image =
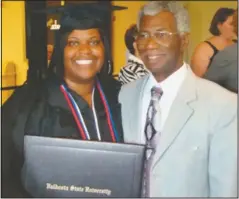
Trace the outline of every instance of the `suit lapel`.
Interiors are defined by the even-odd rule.
[[[129,111],[129,118],[132,118],[128,121],[129,123],[130,131],[133,136],[132,137],[129,142],[142,143],[141,136],[141,121],[142,110],[141,105],[142,107],[142,102],[144,90],[144,88],[149,76],[148,75],[139,80],[138,81],[135,88],[135,94],[131,93],[134,96],[130,104]]]
[[[170,109],[169,115],[163,128],[161,136],[158,137],[158,143],[155,156],[153,162],[153,169],[155,165],[159,160],[160,160],[167,150],[173,143],[177,138],[181,131],[188,121],[193,114],[194,110],[191,103],[196,100],[195,81],[196,80],[194,74],[193,75],[190,69],[180,89],[178,94],[173,103]]]

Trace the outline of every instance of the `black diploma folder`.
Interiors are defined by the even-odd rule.
[[[142,180],[144,164],[145,150],[145,145],[111,143],[105,142],[87,141],[59,138],[53,138],[33,136],[24,136],[24,150],[25,160],[22,172],[22,181],[25,188],[33,197],[64,197],[68,198],[73,197],[117,197],[121,198],[128,197],[141,197]]]

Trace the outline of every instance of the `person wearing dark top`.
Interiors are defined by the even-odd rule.
[[[214,58],[220,50],[217,49],[216,46],[215,46],[209,41],[205,41],[205,43],[206,43],[210,46],[213,51],[212,57],[211,55],[209,62],[208,67],[208,69],[209,69]],[[237,41],[236,39],[231,40],[234,42],[233,44],[228,46],[229,47],[234,45],[238,42]],[[226,46],[225,49],[227,48]],[[223,48],[222,51],[224,50]]]
[[[209,41],[205,41],[205,43],[206,43],[212,48],[213,52],[213,53],[209,60],[208,68],[209,68],[214,57],[218,52],[219,50]]]
[[[237,41],[233,41],[235,42],[232,46],[227,47],[218,53],[213,60],[211,64],[211,66],[207,71],[203,77],[216,83],[229,90],[233,92],[238,93],[238,46]],[[234,30],[236,34],[237,36],[238,34],[238,11],[236,10],[234,16],[233,14],[233,18],[232,25],[234,26]]]
[[[229,8],[219,8],[212,19],[211,24],[209,30],[212,35],[213,36],[204,41],[198,44],[198,46],[196,47],[192,56],[191,63],[191,67],[193,71],[197,76],[202,77],[208,69],[210,66],[212,61],[217,53],[227,47],[235,43],[234,42],[233,40],[236,36],[233,30],[233,26],[231,24],[233,16],[234,10],[235,9]]]
[[[71,139],[88,140],[111,142],[123,142],[123,132],[121,120],[121,106],[118,101],[118,93],[122,85],[111,76],[111,57],[107,39],[103,31],[102,24],[98,14],[117,9],[123,9],[123,7],[110,7],[93,3],[88,3],[77,5],[64,7],[60,29],[56,36],[56,40],[48,73],[46,78],[40,82],[26,84],[15,92],[2,107],[2,179],[1,183],[2,197],[32,197],[25,190],[22,184],[21,173],[24,161],[23,148],[24,135],[29,135],[51,137],[58,137]],[[51,8],[57,12],[62,12],[60,8]]]

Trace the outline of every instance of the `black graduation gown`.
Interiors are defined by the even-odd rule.
[[[30,197],[24,190],[21,184],[21,169],[24,163],[23,150],[23,144],[24,134],[52,137],[61,137],[77,139],[81,139],[81,137],[76,124],[74,118],[62,93],[60,90],[60,85],[56,77],[51,77],[50,79],[46,80],[40,85],[36,86],[26,85],[16,91],[12,97],[6,102],[2,108],[2,197]],[[109,105],[117,132],[119,133],[120,142],[123,142],[123,134],[121,118],[121,106],[118,101],[118,95],[120,88],[120,83],[113,78],[103,83],[102,81],[102,87]],[[106,118],[106,114],[97,89],[95,89],[95,94],[94,101],[98,120],[99,128],[101,133],[102,141],[112,142]],[[71,92],[81,111],[92,140],[97,140],[95,129],[95,125],[92,111],[84,100],[78,95],[72,91]]]

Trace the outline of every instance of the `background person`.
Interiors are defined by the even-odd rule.
[[[196,75],[202,77],[205,73],[210,67],[212,61],[217,53],[227,47],[233,44],[234,43],[233,39],[234,39],[236,35],[235,35],[232,24],[231,25],[234,11],[234,9],[228,8],[219,8],[212,19],[209,31],[213,36],[207,39],[206,41],[202,42],[196,47],[191,60],[191,65],[192,69]]]
[[[218,53],[213,60],[210,67],[205,74],[204,77],[205,78],[212,81],[217,83],[227,89],[233,92],[238,93],[238,45],[237,41],[234,42],[236,43],[232,45],[227,47]],[[232,25],[233,23],[235,33],[238,35],[238,11],[236,10],[234,16],[233,14],[233,18]]]

